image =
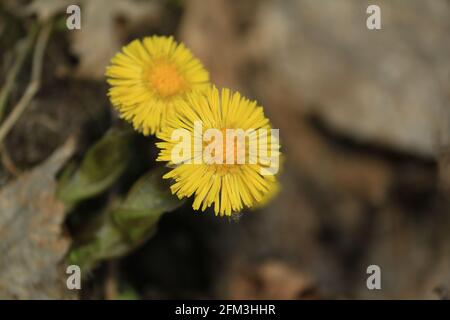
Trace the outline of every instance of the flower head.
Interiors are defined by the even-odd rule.
[[[123,48],[111,61],[111,65],[107,68],[106,75],[110,85],[109,96],[113,105],[119,112],[121,117],[132,123],[135,129],[141,131],[146,135],[158,132],[164,124],[167,118],[174,113],[179,100],[183,99],[184,95],[194,90],[203,90],[209,83],[209,75],[198,59],[194,58],[190,51],[182,44],[176,43],[172,37],[153,36],[138,40],[134,40]]]
[[[193,208],[204,210],[214,204],[215,214],[230,216],[234,212],[240,212],[244,207],[251,207],[262,201],[274,191],[279,154],[278,140],[270,126],[269,120],[264,116],[263,109],[254,102],[244,98],[238,93],[232,93],[227,89],[223,89],[220,95],[216,88],[210,86],[206,91],[189,93],[184,101],[180,102],[176,114],[167,121],[166,125],[157,136],[163,141],[156,144],[161,149],[157,161],[168,161],[174,168],[163,177],[173,179],[174,183],[171,187],[172,192],[181,198],[194,196]]]
[[[255,205],[252,209],[256,209],[254,210],[260,209],[268,205],[269,204],[277,197],[281,190],[281,185],[279,181],[277,180],[273,180],[275,181],[271,181],[271,184],[269,188],[269,192],[265,194],[262,200],[256,204]]]

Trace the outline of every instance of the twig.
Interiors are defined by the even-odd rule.
[[[34,28],[28,35],[26,38],[20,41],[15,49],[17,54],[17,58],[14,64],[8,72],[8,75],[6,79],[5,84],[2,88],[0,92],[0,123],[2,119],[8,98],[10,94],[15,81],[24,63],[29,52],[32,47],[33,42],[36,35],[36,28]]]
[[[118,273],[118,268],[117,261],[113,260],[112,260],[107,263],[107,277],[105,283],[105,296],[106,300],[113,300],[117,299],[118,291],[117,281]]]
[[[1,146],[0,144],[1,157],[1,161],[3,166],[12,176],[17,177],[22,173],[21,170],[17,168],[10,156],[9,153],[4,144],[2,144]]]
[[[40,86],[40,79],[42,71],[43,57],[50,33],[51,29],[51,23],[48,21],[40,31],[37,40],[33,57],[32,65],[31,80],[26,89],[25,92],[17,104],[0,127],[0,145],[1,143],[30,103]]]
[[[31,82],[35,82],[40,84],[40,80],[42,71],[43,63],[43,59],[45,51],[52,27],[51,21],[48,21],[43,27],[40,32],[36,44],[35,51],[33,57],[32,65]]]

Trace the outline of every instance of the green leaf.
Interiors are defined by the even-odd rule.
[[[164,168],[157,168],[141,177],[133,186],[125,199],[121,205],[111,213],[112,218],[117,227],[121,229],[124,234],[132,241],[137,241],[156,223],[164,212],[172,211],[180,206],[181,201],[175,196],[171,194],[169,186],[166,181],[161,178],[165,172]]]
[[[172,211],[180,206],[183,202],[170,193],[170,189],[165,180],[161,179],[166,169],[162,168],[157,168],[142,176],[132,187],[123,201],[120,202],[115,208],[106,210],[88,227],[89,233],[86,239],[72,249],[69,256],[69,262],[78,265],[85,270],[89,270],[100,261],[110,258],[116,258],[127,254],[138,246],[155,232],[157,223],[162,214]]]
[[[111,186],[121,175],[127,167],[132,157],[132,152],[133,134],[131,130],[112,128],[104,136],[89,149],[82,161],[80,166],[77,170],[71,165],[63,171],[58,188],[57,195],[65,204],[72,205],[82,200],[93,197],[101,193]]]
[[[140,297],[138,292],[132,287],[130,286],[126,286],[125,288],[120,291],[118,295],[117,300],[141,300],[141,297]]]

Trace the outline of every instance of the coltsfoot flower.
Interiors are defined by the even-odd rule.
[[[107,68],[106,75],[111,86],[108,94],[113,105],[119,112],[121,117],[132,123],[135,129],[146,135],[158,132],[164,124],[167,118],[174,114],[178,101],[194,90],[201,90],[207,87],[209,83],[209,75],[202,65],[182,43],[178,44],[172,37],[153,36],[138,40],[134,40],[123,48],[111,61],[111,65]]]
[[[264,195],[263,199],[259,202],[255,204],[252,209],[256,209],[254,210],[260,209],[266,206],[270,203],[277,197],[281,190],[281,185],[279,181],[278,180],[274,180],[271,184],[269,188],[269,192]]]
[[[240,211],[245,207],[251,207],[270,198],[277,186],[276,173],[278,172],[279,160],[278,130],[272,128],[261,107],[255,102],[242,97],[239,93],[231,93],[229,89],[223,89],[221,93],[214,87],[209,87],[206,91],[189,93],[184,101],[180,102],[175,115],[168,119],[163,129],[157,136],[164,141],[156,143],[160,151],[157,161],[166,161],[174,168],[163,177],[174,180],[170,190],[180,198],[194,196],[193,209],[203,211],[214,204],[215,215],[227,216]]]

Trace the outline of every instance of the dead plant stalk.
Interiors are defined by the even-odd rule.
[[[14,107],[4,122],[0,125],[0,145],[3,141],[30,103],[38,91],[40,86],[40,82],[42,71],[43,59],[52,26],[51,22],[46,22],[39,32],[37,39],[33,56],[32,64],[31,79],[24,93],[18,102]]]

